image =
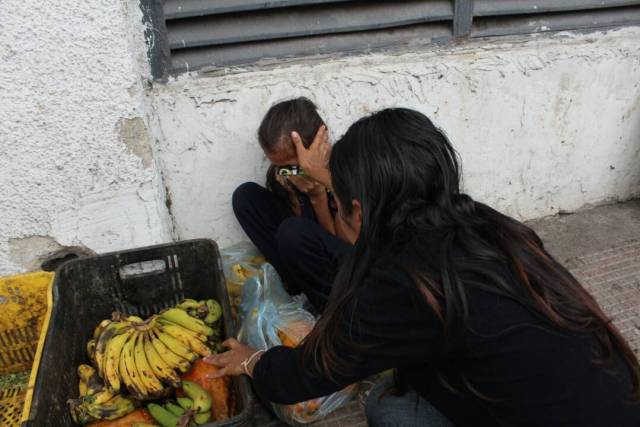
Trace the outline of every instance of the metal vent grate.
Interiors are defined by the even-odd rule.
[[[365,51],[400,45],[425,44],[460,39],[565,30],[586,29],[640,24],[640,0],[408,0],[404,1],[324,0],[143,0],[141,5],[148,27],[146,34],[150,47],[149,54],[154,77],[161,78],[169,75],[211,67],[221,67],[254,63],[260,60],[288,58],[340,52]]]

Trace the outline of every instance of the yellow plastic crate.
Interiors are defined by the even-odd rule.
[[[31,374],[30,385],[25,388],[14,388],[0,391],[0,425],[10,427],[19,425],[24,402],[29,399],[28,392],[33,382],[37,369],[38,349],[41,345],[39,339],[50,314],[51,306],[51,286],[53,279],[53,273],[43,272],[35,272],[26,274],[0,278],[0,375],[22,372],[32,370]]]

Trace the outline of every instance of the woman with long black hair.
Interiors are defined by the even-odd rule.
[[[305,171],[334,189],[341,217],[355,247],[344,261],[334,283],[327,307],[315,328],[299,348],[276,347],[262,353],[229,339],[230,351],[209,359],[222,368],[219,375],[252,375],[257,392],[276,403],[292,403],[332,393],[346,385],[391,368],[395,369],[395,380],[376,385],[366,404],[370,425],[465,426],[640,426],[640,366],[630,347],[599,306],[570,273],[546,252],[541,241],[531,229],[460,192],[460,167],[452,145],[425,115],[408,109],[386,109],[356,122],[333,148],[328,171],[323,169],[326,147],[298,148],[298,158]]]

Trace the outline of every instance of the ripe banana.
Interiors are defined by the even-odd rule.
[[[161,331],[175,338],[181,342],[186,346],[199,355],[203,357],[211,355],[211,350],[205,345],[201,339],[202,337],[206,342],[206,337],[201,335],[199,336],[195,333],[185,328],[172,324],[163,324],[160,328]]]
[[[158,338],[172,351],[176,354],[184,359],[188,360],[189,362],[193,362],[198,359],[198,355],[180,341],[172,336],[166,333],[161,330],[156,330],[155,333]]]
[[[213,334],[213,330],[201,320],[193,317],[184,311],[177,308],[170,308],[160,313],[160,317],[184,327],[198,333],[208,336]]]
[[[190,334],[191,335],[203,343],[207,343],[208,337],[202,334],[193,331],[168,320],[164,319],[160,319],[159,321],[160,327],[162,330],[162,326],[173,326],[177,328],[179,328],[186,333]]]
[[[144,333],[137,330],[136,335],[134,349],[134,359],[137,370],[140,376],[140,379],[148,391],[150,395],[154,396],[162,393],[164,389],[163,385],[153,371],[145,354],[144,345]]]
[[[92,417],[99,420],[113,420],[124,416],[135,410],[135,406],[132,401],[120,395],[115,395],[112,399],[101,404],[96,404],[94,403],[86,405],[86,412]]]
[[[210,411],[212,402],[210,394],[198,384],[190,381],[183,381],[183,389],[185,393],[189,398],[193,400],[193,404],[192,409],[198,413],[201,413],[206,411]]]
[[[172,351],[159,339],[155,330],[151,330],[153,331],[149,331],[149,336],[151,340],[152,346],[154,347],[161,359],[165,361],[170,367],[177,368],[180,372],[185,373],[189,371],[191,366],[189,361],[179,356]]]
[[[130,335],[121,352],[118,371],[122,380],[128,391],[131,395],[139,399],[143,399],[145,396],[145,390],[139,386],[132,376],[131,367],[135,367],[133,360],[132,346],[134,343]]]
[[[96,341],[100,335],[105,328],[113,321],[109,319],[104,319],[106,320],[102,320],[100,324],[95,328],[92,338]]]
[[[122,351],[126,343],[134,332],[135,331],[130,328],[112,338],[107,344],[104,357],[102,364],[103,368],[103,377],[107,386],[115,393],[119,392],[121,388],[121,384],[119,370],[119,365]]]
[[[78,366],[77,371],[80,380],[79,383],[79,388],[80,396],[91,396],[99,391],[104,388],[104,385],[93,366],[83,364]]]
[[[87,350],[87,354],[91,362],[94,366],[97,366],[97,363],[95,357],[96,343],[96,339],[92,339],[88,341],[86,349]]]
[[[178,423],[179,417],[173,414],[163,407],[157,404],[152,403],[147,406],[147,408],[152,417],[163,427],[176,427]]]
[[[130,328],[130,324],[127,322],[110,322],[101,332],[96,343],[95,355],[98,371],[104,378],[104,367],[103,363],[107,344],[113,337],[123,332],[125,329]]]
[[[100,405],[105,403],[111,400],[115,395],[111,390],[108,389],[104,389],[89,397],[86,401],[92,404],[96,405]]]
[[[165,409],[166,409],[174,415],[178,417],[182,416],[187,411],[180,406],[172,402],[168,402],[164,405]]]
[[[145,332],[143,338],[143,345],[145,354],[148,362],[155,376],[162,382],[173,387],[178,387],[181,383],[179,376],[175,372],[173,367],[163,360],[153,346],[149,334]]]

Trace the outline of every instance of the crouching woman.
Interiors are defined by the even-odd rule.
[[[275,403],[295,403],[331,393],[344,386],[392,368],[397,375],[380,382],[370,393],[367,403],[367,415],[371,426],[637,426],[640,422],[639,364],[628,344],[586,290],[546,250],[533,230],[460,192],[460,170],[455,151],[445,136],[423,114],[407,109],[386,109],[356,122],[333,148],[329,165],[332,187],[338,202],[338,212],[355,247],[337,274],[326,310],[306,340],[297,348],[274,347],[263,353],[230,339],[228,352],[210,358],[209,362],[222,367],[220,374],[251,375],[257,392]],[[299,160],[308,173],[326,177],[313,145]]]

